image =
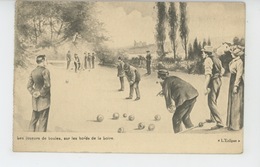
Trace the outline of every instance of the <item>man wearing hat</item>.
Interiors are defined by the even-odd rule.
[[[92,63],[92,67],[94,70],[95,66],[95,59],[96,59],[94,54],[93,52],[91,57]]]
[[[71,55],[69,50],[66,56],[67,64],[67,71],[69,68],[71,60]]]
[[[46,132],[47,130],[48,119],[50,106],[50,89],[51,85],[50,80],[50,74],[49,70],[45,67],[47,65],[46,56],[44,55],[41,55],[37,56],[36,61],[38,65],[31,73],[27,86],[28,91],[31,93],[32,97],[32,103],[33,111],[31,120],[29,126],[29,130],[33,132],[37,131],[36,126],[37,122],[39,122],[38,131],[41,132]]]
[[[202,56],[204,60],[205,78],[205,93],[208,97],[208,104],[210,111],[210,119],[207,119],[206,122],[211,123],[216,123],[216,126],[212,127],[211,129],[213,130],[221,128],[223,128],[223,125],[217,105],[217,101],[222,83],[222,82],[221,78],[225,71],[220,60],[214,55],[213,54],[213,48],[210,46],[205,46],[202,50]]]
[[[124,69],[124,62],[123,62],[121,57],[118,58],[118,63],[117,67],[118,71],[117,76],[119,77],[121,88],[117,91],[124,91],[124,78],[125,74]]]
[[[161,83],[162,88],[162,92],[161,95],[165,97],[166,107],[170,113],[173,113],[172,122],[174,133],[178,133],[182,131],[181,123],[183,123],[187,129],[192,127],[194,126],[190,118],[190,114],[196,101],[197,95],[198,97],[198,92],[192,85],[185,81],[175,76],[169,76],[169,72],[164,69],[162,69],[158,71],[158,78],[163,80]],[[172,104],[174,100],[175,104]]]
[[[75,69],[75,73],[77,73],[77,72],[80,68],[80,60],[77,54],[75,52],[74,57],[74,63]]]
[[[130,64],[125,63],[124,66],[124,70],[127,78],[129,82],[130,88],[129,98],[128,96],[126,99],[132,99],[133,97],[133,93],[135,88],[136,96],[136,97],[135,101],[140,100],[139,81],[140,83],[141,78],[140,74],[136,68],[132,66],[128,65]]]
[[[146,51],[147,53],[146,58],[146,62],[147,74],[150,75],[151,73],[151,61],[152,57],[151,56],[150,51]]]

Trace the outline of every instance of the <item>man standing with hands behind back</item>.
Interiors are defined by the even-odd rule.
[[[212,127],[211,130],[215,130],[218,129],[223,128],[223,125],[221,117],[217,107],[217,101],[222,83],[222,82],[221,78],[225,71],[220,60],[220,59],[213,55],[213,48],[210,46],[205,46],[202,50],[202,56],[204,60],[205,78],[205,95],[207,95],[208,99],[208,104],[210,111],[210,116],[211,118],[206,120],[206,122],[211,123],[216,123],[216,126]]]
[[[50,95],[51,97],[50,90],[51,85],[50,80],[50,74],[49,70],[45,67],[47,64],[47,60],[45,55],[41,55],[37,56],[36,61],[38,65],[31,73],[27,86],[28,91],[31,93],[32,97],[32,103],[33,111],[31,120],[29,126],[29,130],[33,132],[37,131],[36,127],[38,120],[39,122],[38,131],[41,132],[46,132],[47,130],[48,119],[50,106]]]

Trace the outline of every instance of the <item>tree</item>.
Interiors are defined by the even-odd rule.
[[[191,60],[195,59],[197,56],[199,52],[199,45],[198,40],[199,39],[195,38],[193,44],[193,54],[191,58]]]
[[[207,45],[210,46],[211,46],[211,42],[210,38],[208,38]]]
[[[208,45],[205,38],[203,39],[202,48],[204,48],[204,46]]]
[[[165,56],[164,48],[165,38],[166,40],[165,27],[165,22],[167,17],[166,12],[166,6],[165,2],[156,2],[157,10],[157,16],[156,33],[156,39],[158,51],[157,51],[160,56]]]
[[[185,52],[185,59],[187,59],[187,50],[188,40],[189,32],[188,25],[187,21],[188,23],[187,12],[187,3],[185,2],[180,2],[180,35],[182,42],[182,46]]]
[[[193,44],[189,43],[188,52],[188,59],[192,60],[193,58],[193,54],[194,54],[192,45]]]
[[[174,58],[174,62],[175,62],[177,55],[176,56],[177,44],[176,37],[178,26],[178,16],[176,10],[175,4],[174,2],[170,2],[169,10],[168,11],[169,23],[170,29],[169,34],[169,38],[170,38],[173,51]]]
[[[16,34],[15,38],[16,42],[16,47],[25,50],[30,47],[31,50],[39,48],[50,47],[54,48],[59,45],[61,45],[64,41],[68,41],[72,40],[74,35],[77,33],[86,41],[93,43],[95,47],[100,44],[107,39],[104,35],[103,23],[99,22],[94,14],[96,13],[94,3],[81,1],[76,2],[62,1],[18,1],[16,4]],[[14,62],[19,65],[23,63],[18,63]],[[21,59],[14,59],[17,60]]]

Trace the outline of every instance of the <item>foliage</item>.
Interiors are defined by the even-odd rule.
[[[177,43],[176,39],[177,37],[176,33],[177,35],[178,25],[178,17],[175,4],[174,2],[170,2],[170,6],[168,11],[169,23],[170,30],[169,33],[169,37],[171,41],[173,52],[174,58],[174,62],[177,57],[176,53],[177,47]]]
[[[185,2],[180,2],[180,30],[180,35],[182,42],[182,46],[185,52],[185,59],[189,58],[188,57],[188,52],[187,47],[188,43],[189,31],[188,25],[187,10],[187,3]]]
[[[158,55],[163,56],[161,57],[165,56],[164,49],[164,45],[166,37],[165,30],[166,30],[165,26],[166,18],[167,20],[166,6],[165,2],[156,2],[156,4],[158,11],[157,16],[156,33],[156,39],[158,51],[157,50]]]
[[[21,50],[32,49],[30,50],[37,49],[55,47],[69,41],[78,40],[74,38],[76,33],[79,35],[75,37],[81,38],[85,41],[98,45],[107,39],[103,34],[103,24],[98,21],[94,15],[95,11],[94,3],[85,1],[79,1],[75,2],[65,1],[18,1],[16,4],[16,44],[16,48]],[[15,57],[15,61],[22,60],[18,57]],[[15,56],[21,56],[20,54]],[[17,64],[21,63],[15,62]],[[20,47],[17,45],[20,44]]]

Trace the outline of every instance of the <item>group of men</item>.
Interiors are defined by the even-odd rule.
[[[132,99],[133,97],[133,93],[135,89],[136,95],[136,99],[134,100],[140,100],[140,96],[139,83],[141,79],[141,76],[139,72],[136,68],[132,66],[127,63],[124,63],[121,57],[118,58],[118,62],[117,69],[118,67],[118,72],[117,76],[119,77],[121,88],[120,87],[119,91],[124,91],[124,79],[125,75],[128,81],[130,86],[130,89],[129,96],[125,98],[127,99]]]
[[[178,133],[182,131],[181,124],[182,122],[186,128],[190,128],[194,126],[191,120],[190,115],[191,112],[198,96],[198,91],[189,83],[176,76],[169,76],[169,72],[163,68],[158,71],[158,78],[163,80],[161,82],[162,90],[160,95],[165,97],[166,108],[173,114],[172,121],[173,129],[174,133]],[[37,131],[46,132],[50,105],[50,89],[51,85],[50,80],[50,71],[46,68],[47,60],[45,55],[40,55],[35,59],[38,65],[31,73],[27,88],[32,96],[32,100],[33,112],[29,127],[30,131],[36,131],[36,125],[39,121],[39,127]],[[210,129],[214,130],[224,127],[217,106],[217,101],[221,86],[221,78],[224,72],[221,62],[218,58],[213,55],[213,48],[210,46],[205,46],[202,50],[202,57],[204,58],[205,76],[205,93],[208,97],[208,104],[210,111],[211,118],[205,121],[211,123],[215,123],[217,124]],[[121,87],[118,91],[124,91],[124,75],[127,78],[130,86],[130,91],[129,96],[125,99],[132,99],[134,90],[136,93],[136,100],[140,100],[140,96],[139,83],[141,79],[141,76],[139,72],[135,67],[123,62],[121,56],[118,59],[118,76],[120,79]],[[67,55],[67,69],[71,60],[70,50]],[[76,53],[74,56],[74,63],[80,61]],[[90,54],[85,55],[85,68],[88,67],[86,63]],[[94,63],[92,63],[92,68],[94,68]]]
[[[178,133],[182,131],[181,124],[182,122],[187,129],[194,127],[190,117],[190,114],[192,110],[198,96],[198,91],[189,83],[175,76],[169,76],[169,72],[165,69],[160,69],[158,72],[158,78],[162,79],[161,85],[162,89],[160,95],[165,97],[166,107],[169,111],[169,112],[174,113],[172,118],[172,122],[174,133]],[[212,130],[216,130],[224,127],[219,111],[218,112],[217,102],[220,90],[222,83],[221,78],[225,71],[220,60],[213,53],[213,48],[210,46],[205,46],[202,50],[202,56],[204,60],[205,78],[204,94],[208,97],[208,106],[210,110],[210,118],[205,120],[208,123],[215,123],[216,125],[210,128]],[[174,105],[173,100],[175,103]]]
[[[89,53],[87,54],[85,51],[84,56],[84,68],[81,66],[81,62],[79,57],[77,53],[74,54],[74,60],[73,58],[74,66],[75,73],[81,69],[86,69],[91,68],[95,68],[95,55],[93,52],[92,55]],[[71,61],[72,61],[72,59],[70,51],[68,51],[66,55],[67,66],[67,70],[69,69]]]

